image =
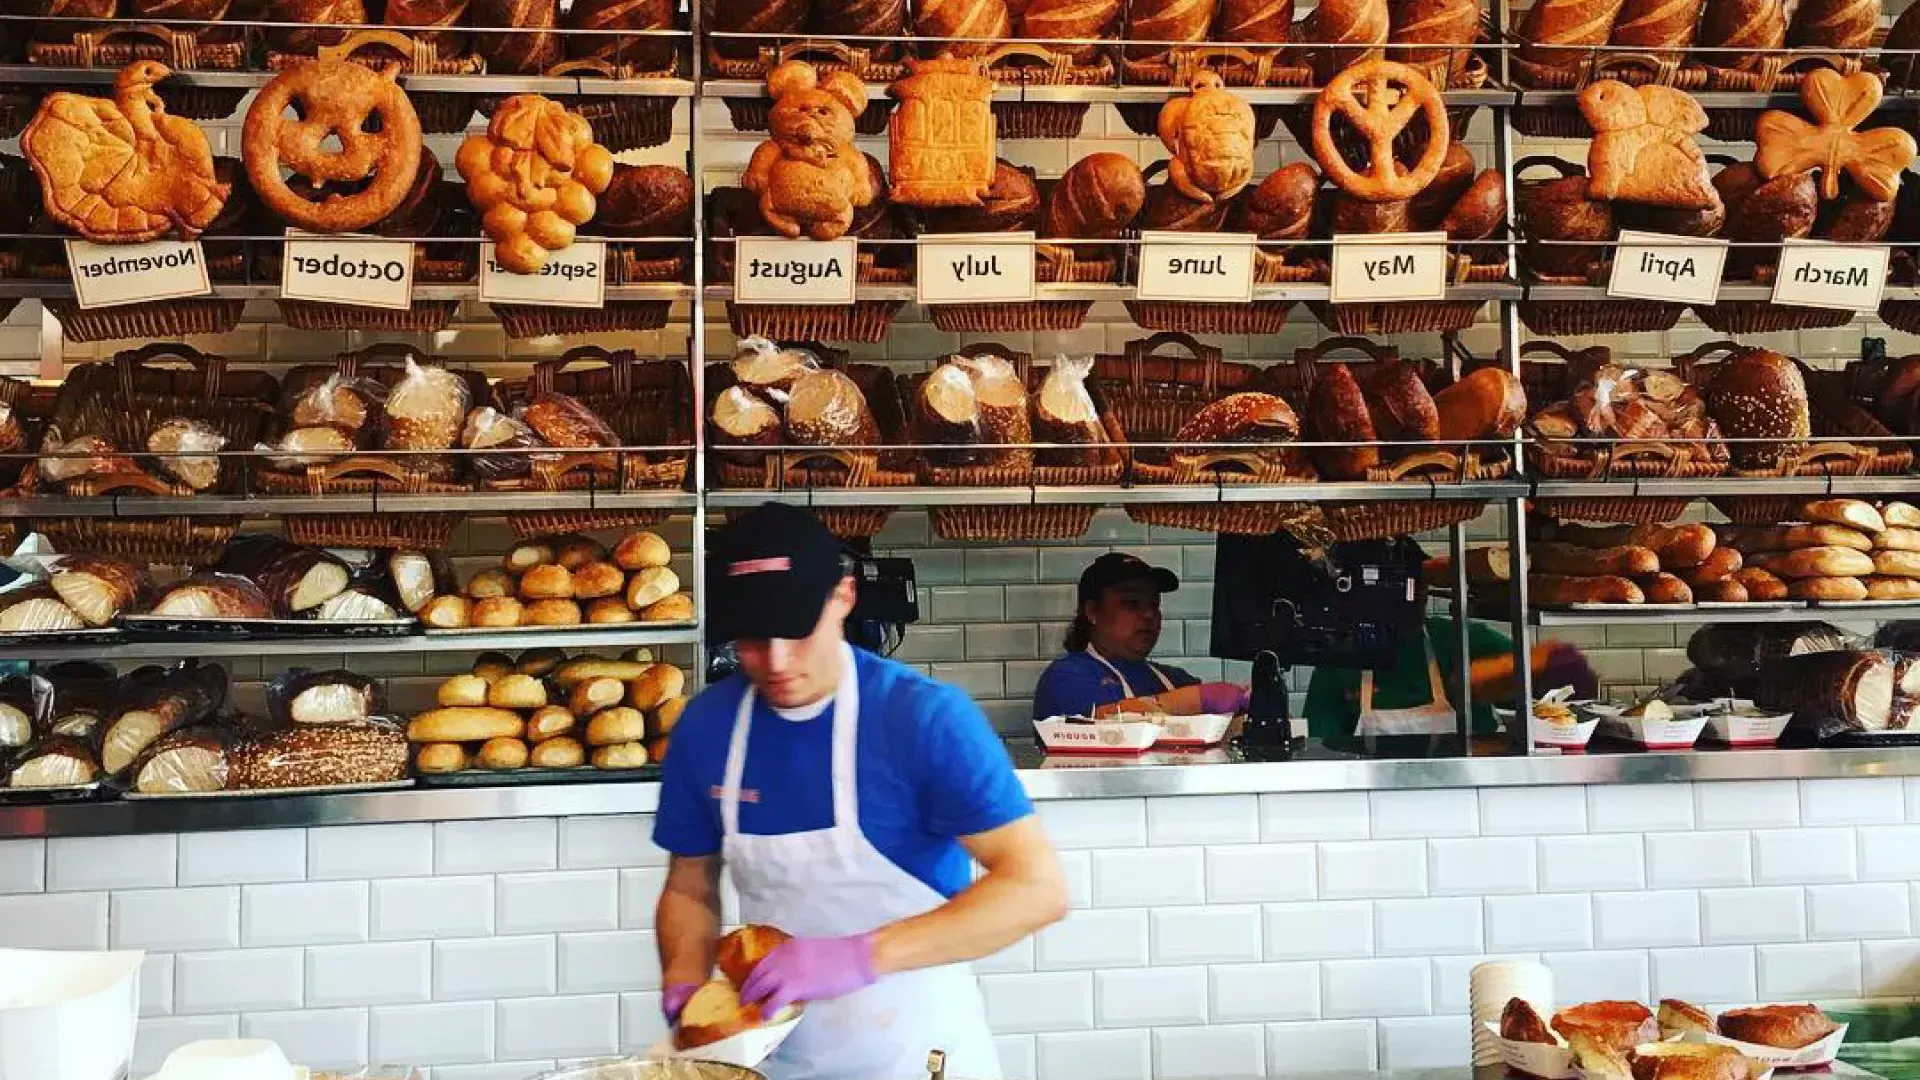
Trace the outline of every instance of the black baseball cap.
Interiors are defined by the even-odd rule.
[[[1078,603],[1097,600],[1108,587],[1139,581],[1147,581],[1154,585],[1161,594],[1176,591],[1179,587],[1179,578],[1167,569],[1153,566],[1134,555],[1112,551],[1097,558],[1083,571],[1078,584]]]
[[[715,644],[744,639],[801,639],[812,635],[831,592],[845,576],[841,543],[810,512],[788,505],[768,502],[740,514],[714,536],[708,556],[708,641]]]

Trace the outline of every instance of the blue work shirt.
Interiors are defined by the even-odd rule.
[[[883,856],[948,898],[972,882],[971,858],[956,840],[1009,824],[1034,812],[1004,746],[974,702],[961,690],[934,680],[905,665],[854,648],[860,703],[856,750],[859,828]],[[756,697],[747,744],[738,827],[749,835],[781,835],[821,829],[834,824],[831,758],[833,720],[831,704],[809,719],[788,719]],[[673,854],[691,857],[715,855],[721,848],[720,794],[734,719],[749,682],[738,673],[712,685],[689,702],[671,735],[654,828],[654,842]]]

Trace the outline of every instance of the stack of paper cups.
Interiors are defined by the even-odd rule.
[[[1526,1000],[1543,1019],[1551,1018],[1553,1010],[1553,980],[1551,971],[1542,964],[1526,961],[1494,961],[1477,965],[1470,972],[1470,1000],[1473,1047],[1473,1062],[1476,1066],[1501,1064],[1501,1057],[1495,1036],[1484,1027],[1489,1022],[1497,1027],[1506,1004],[1515,997]]]

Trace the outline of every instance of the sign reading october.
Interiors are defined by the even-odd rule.
[[[916,243],[916,288],[918,302],[923,305],[1032,301],[1035,296],[1035,269],[1034,236],[1033,232],[994,234],[923,234]]]
[[[603,241],[577,241],[549,255],[545,265],[538,274],[521,274],[510,271],[495,260],[493,243],[482,244],[478,298],[486,302],[562,307],[603,308],[607,246]]]
[[[1890,254],[1889,246],[1847,246],[1792,239],[1784,241],[1771,301],[1785,305],[1808,306],[1871,312],[1878,310],[1887,279]]]
[[[1714,304],[1717,300],[1728,248],[1727,241],[1624,230],[1620,234],[1607,287],[1607,296],[1692,304]]]
[[[1254,273],[1254,237],[1248,234],[1218,233],[1192,233],[1146,230],[1141,233],[1140,266],[1136,297],[1141,300],[1180,301],[1211,303],[1246,303],[1253,299]]]
[[[1340,234],[1334,235],[1329,300],[1335,303],[1434,300],[1445,299],[1448,284],[1446,234],[1442,232],[1387,234]]]
[[[206,295],[212,291],[200,242],[164,240],[135,244],[100,245],[81,240],[67,240],[66,249],[76,300],[80,308],[100,308],[140,302]]]
[[[853,237],[822,241],[759,237],[742,237],[735,239],[734,264],[735,301],[740,303],[837,305],[854,303],[857,292],[857,242]]]
[[[289,230],[284,252],[281,298],[404,310],[412,305],[414,250],[411,242],[344,238],[317,239],[296,230]]]

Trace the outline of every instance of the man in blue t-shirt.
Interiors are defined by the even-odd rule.
[[[1161,596],[1180,587],[1176,575],[1130,554],[1110,552],[1091,562],[1079,579],[1077,612],[1064,641],[1065,654],[1048,665],[1036,686],[1033,717],[1104,715],[1128,710],[1182,715],[1209,713],[1234,714],[1245,710],[1247,690],[1230,682],[1205,683],[1180,668],[1151,662],[1147,657],[1158,643],[1162,623]]]
[[[705,689],[681,714],[664,768],[653,839],[673,855],[656,913],[666,1012],[672,1023],[713,970],[720,921],[718,877],[724,862],[740,900],[739,922],[774,926],[793,936],[762,958],[740,988],[741,1000],[770,1017],[790,1003],[807,1002],[804,1018],[761,1068],[776,1080],[885,1080],[924,1075],[927,1050],[945,1049],[952,1075],[991,1080],[1000,1075],[984,1009],[966,962],[1001,950],[1065,915],[1064,872],[997,737],[968,697],[901,664],[850,647],[843,632],[856,592],[837,541],[805,510],[769,503],[743,514],[715,537],[707,564],[709,638],[735,644],[741,671]]]

